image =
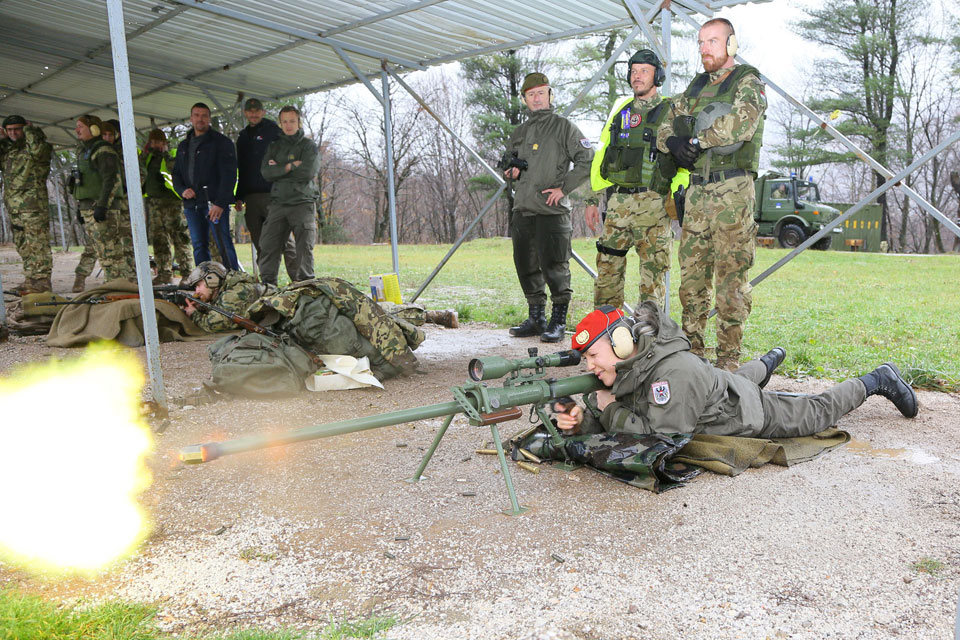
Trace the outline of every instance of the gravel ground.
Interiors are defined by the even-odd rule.
[[[920,392],[921,414],[905,421],[886,400],[873,398],[839,424],[856,438],[850,445],[793,468],[768,466],[731,478],[706,473],[684,487],[658,495],[626,486],[586,469],[566,473],[546,466],[536,475],[511,465],[518,496],[529,511],[514,518],[500,513],[509,503],[495,458],[473,453],[490,435],[456,418],[419,484],[407,483],[440,424],[436,419],[234,456],[192,468],[177,465],[174,452],[184,444],[315,424],[450,400],[449,386],[464,381],[467,360],[479,353],[520,358],[537,341],[508,339],[504,331],[469,324],[458,331],[428,326],[428,339],[417,352],[428,374],[385,382],[386,390],[356,390],[273,401],[236,400],[172,411],[170,428],[156,438],[152,485],[143,497],[155,531],[135,557],[97,579],[43,582],[0,566],[0,581],[68,600],[112,597],[158,603],[162,627],[173,632],[244,626],[318,628],[330,620],[392,614],[404,621],[385,634],[390,639],[508,638],[539,639],[679,638],[949,638],[953,631],[960,562],[960,456],[955,445],[960,402],[958,395]],[[166,384],[171,396],[183,396],[210,375],[204,342],[160,345]],[[0,348],[0,373],[17,363],[77,352],[48,349],[41,339],[14,337]],[[817,392],[826,382],[772,377],[770,389]],[[70,285],[75,254],[58,258],[57,289]],[[5,251],[0,251],[0,271],[6,289],[19,281]],[[944,563],[937,575],[918,572],[913,565],[927,558]],[[522,428],[525,419],[501,427],[507,437]]]

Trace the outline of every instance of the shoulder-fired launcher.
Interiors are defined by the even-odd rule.
[[[517,502],[497,425],[501,422],[520,418],[523,414],[519,407],[531,404],[530,416],[532,422],[535,415],[546,426],[557,443],[562,439],[546,412],[545,406],[554,400],[603,388],[602,384],[594,374],[586,374],[560,379],[547,377],[545,370],[550,367],[573,366],[580,363],[580,352],[568,351],[540,356],[533,347],[527,359],[511,360],[500,357],[479,358],[471,360],[468,371],[472,381],[451,388],[454,400],[447,402],[295,429],[284,433],[255,435],[219,442],[211,442],[184,447],[180,451],[180,461],[189,464],[204,463],[228,455],[332,436],[447,416],[410,482],[418,481],[455,415],[465,414],[471,425],[490,426],[512,508],[507,512],[516,515],[524,510]],[[490,388],[483,381],[502,378],[507,375],[502,387]]]

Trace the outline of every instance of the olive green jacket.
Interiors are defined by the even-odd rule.
[[[262,160],[260,170],[264,179],[271,182],[271,203],[282,205],[293,205],[316,201],[319,197],[317,178],[320,166],[320,159],[317,145],[311,140],[305,137],[302,129],[291,135],[281,134],[277,140],[271,142]],[[301,166],[292,166],[290,171],[285,170],[286,165],[298,160],[302,162]],[[273,165],[269,164],[272,159]]]
[[[737,435],[746,432],[759,432],[764,422],[760,388],[747,378],[713,367],[709,362],[689,352],[690,344],[675,321],[659,309],[660,329],[656,338],[640,339],[637,355],[616,364],[617,376],[612,390],[616,400],[607,406],[599,416],[588,410],[581,428],[584,433],[610,432],[647,433],[703,433],[717,435]],[[657,308],[651,301],[642,304]]]
[[[571,121],[557,114],[551,108],[527,113],[527,119],[513,131],[507,146],[507,151],[528,162],[528,167],[514,183],[515,194],[514,211],[526,215],[542,214],[555,215],[569,212],[571,208],[568,195],[589,177],[594,152],[589,141]],[[541,192],[546,189],[559,187],[566,196],[555,206],[546,206],[547,195]]]

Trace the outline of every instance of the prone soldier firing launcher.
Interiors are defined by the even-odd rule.
[[[520,406],[531,404],[530,417],[540,419],[556,443],[561,444],[562,438],[547,414],[545,406],[554,400],[600,389],[603,385],[594,374],[586,374],[560,379],[546,377],[545,369],[549,367],[572,366],[580,363],[580,352],[569,351],[537,356],[537,348],[530,348],[528,359],[510,360],[500,357],[476,358],[469,363],[468,372],[472,380],[451,389],[454,401],[302,428],[280,434],[256,435],[220,442],[211,442],[183,447],[179,456],[182,462],[189,464],[208,462],[227,455],[371,429],[446,416],[432,443],[410,481],[417,483],[455,415],[465,413],[471,425],[490,427],[511,505],[507,513],[515,516],[525,510],[517,501],[497,424],[523,416]],[[489,388],[483,381],[505,377],[503,387]]]

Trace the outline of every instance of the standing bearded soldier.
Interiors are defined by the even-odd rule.
[[[21,295],[51,291],[52,254],[50,245],[48,195],[46,183],[50,170],[52,148],[41,129],[33,125],[19,115],[11,115],[4,119],[0,135],[0,168],[3,174],[4,190],[4,203],[10,216],[15,246],[23,262],[24,281],[16,290]]]
[[[674,99],[670,116],[658,131],[658,147],[673,156],[677,164],[691,171],[679,252],[681,279],[682,328],[692,345],[691,351],[701,357],[704,352],[704,332],[716,282],[716,304],[718,312],[716,362],[718,369],[734,370],[739,366],[743,327],[751,310],[752,298],[747,274],[754,263],[757,226],[753,218],[755,206],[754,180],[758,168],[766,101],[764,87],[756,68],[735,63],[737,43],[732,24],[725,19],[715,18],[705,23],[699,31],[700,52],[705,71],[695,77],[682,96]]]

